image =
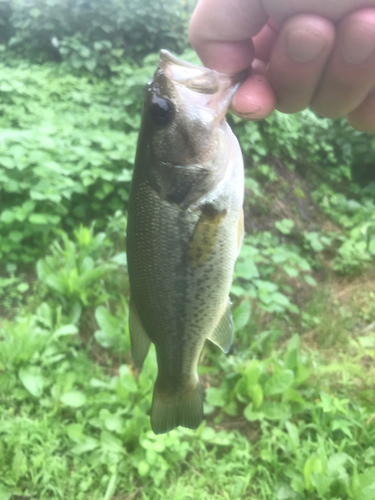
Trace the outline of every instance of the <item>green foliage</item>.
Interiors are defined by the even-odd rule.
[[[42,0],[37,3],[27,0],[9,0],[1,3],[2,9],[9,13],[2,18],[4,26],[2,41],[5,45],[2,54],[3,60],[11,61],[15,55],[38,62],[50,60],[64,61],[74,70],[93,72],[100,76],[107,76],[116,71],[119,63],[131,60],[132,54],[143,55],[166,48],[180,53],[187,45],[187,23],[195,2],[190,0],[150,0],[139,2],[135,0],[108,0],[104,2],[100,0]]]
[[[75,230],[73,239],[60,230],[45,257],[38,262],[38,279],[29,308],[19,309],[16,320],[2,322],[0,326],[0,467],[3,472],[0,481],[0,492],[6,498],[25,495],[43,500],[52,496],[64,499],[106,498],[142,491],[143,498],[185,498],[188,490],[203,500],[208,496],[217,500],[227,494],[234,498],[251,494],[261,500],[272,498],[318,500],[360,498],[373,488],[375,421],[372,416],[374,404],[370,387],[375,381],[360,367],[361,359],[374,354],[374,338],[363,335],[353,342],[345,358],[330,365],[302,350],[299,335],[293,335],[284,348],[278,346],[282,323],[257,332],[249,301],[244,299],[234,312],[236,344],[232,355],[225,356],[216,348],[200,370],[221,383],[207,389],[205,409],[207,421],[196,432],[182,429],[156,437],[150,430],[149,416],[153,386],[156,374],[156,355],[152,348],[140,375],[131,364],[128,327],[127,282],[122,232],[126,224],[120,212],[109,220],[105,233],[81,226]],[[262,259],[257,264],[261,279],[266,280],[284,260],[274,259],[269,244],[275,237],[268,234],[250,242],[259,246]],[[241,418],[246,424],[246,431],[258,436],[249,441],[245,435],[227,431],[225,421]],[[303,260],[286,244],[287,262],[296,266],[302,276],[308,272]],[[350,394],[351,387],[360,383],[362,391],[357,399]],[[340,389],[330,384],[328,373],[340,380]],[[312,315],[304,311],[305,323]]]
[[[76,243],[70,240],[65,232],[60,231],[61,241],[55,239],[48,255],[37,263],[37,272],[39,280],[46,286],[49,291],[62,301],[64,306],[73,307],[77,304],[78,307],[93,305],[104,302],[108,297],[103,286],[105,278],[109,279],[118,266],[113,262],[102,258],[105,248],[109,243],[105,241],[106,235],[99,232],[94,238],[92,230],[82,227],[75,231]]]
[[[242,410],[246,419],[250,421],[263,420],[273,420],[284,421],[295,414],[303,413],[309,407],[297,389],[309,376],[309,371],[299,360],[298,354],[299,348],[299,338],[296,334],[291,340],[288,347],[282,359],[273,352],[273,355],[261,361],[255,359],[241,363],[236,368],[237,375],[233,376],[232,369],[224,379],[219,389],[213,388],[207,390],[207,403],[216,406],[223,406],[223,411],[233,415],[238,415]],[[244,409],[240,410],[245,405]]]
[[[57,225],[69,231],[80,222],[89,223],[94,219],[101,228],[107,217],[126,207],[142,106],[144,85],[155,69],[157,56],[150,56],[142,69],[132,65],[118,65],[116,74],[109,81],[73,76],[57,65],[35,66],[23,61],[17,69],[2,66],[1,100],[0,183],[2,202],[0,217],[0,261],[6,257],[7,262],[34,262],[53,238],[53,230]],[[304,173],[314,183],[318,176],[320,180],[312,194],[321,209],[336,223],[349,232],[341,241],[351,239],[351,244],[340,249],[334,268],[341,273],[361,271],[372,258],[372,248],[368,244],[369,230],[365,228],[374,213],[374,200],[370,190],[361,190],[351,182],[350,165],[354,160],[357,141],[363,142],[362,136],[355,135],[353,144],[337,154],[342,125],[328,126],[328,121],[319,119],[308,111],[294,117],[276,114],[264,123],[252,123],[235,120],[235,131],[240,138],[249,168],[246,185],[255,193],[257,206],[266,205],[267,196],[263,191],[268,183],[276,182],[275,172],[267,162],[271,154],[276,155],[292,168],[299,168],[303,163]],[[314,237],[314,231],[305,236],[305,250],[331,246],[324,234]],[[276,229],[286,236],[293,235],[296,229],[289,218],[275,222]],[[358,225],[359,233],[352,240],[352,232]],[[191,60],[191,53],[183,56]],[[323,162],[324,172],[318,168]]]
[[[275,494],[275,498],[296,499],[307,499],[358,498],[362,489],[367,488],[371,492],[375,485],[373,476],[371,483],[366,483],[375,455],[371,440],[375,431],[375,427],[368,418],[364,402],[353,401],[344,387],[342,394],[333,395],[326,391],[327,381],[322,381],[330,371],[347,369],[346,363],[329,366],[317,365],[322,374],[321,385],[315,384],[313,364],[305,354],[301,353],[299,335],[294,335],[282,351],[272,348],[280,332],[264,332],[246,348],[231,358],[222,360],[220,365],[225,374],[220,386],[207,389],[207,412],[212,412],[215,407],[221,407],[222,411],[215,419],[218,425],[226,418],[243,414],[253,427],[256,423],[262,436],[256,441],[253,451],[256,457],[257,470],[256,477],[262,477],[266,485],[269,480],[269,473],[277,475],[278,481],[275,490],[269,489],[266,494],[260,486],[261,498],[270,498],[266,495]],[[367,464],[366,472],[361,475],[361,485],[357,487],[358,465],[363,459],[356,452],[359,441],[371,456]],[[269,356],[258,358],[253,353],[264,352],[264,343],[271,340],[271,349]],[[375,346],[374,339],[370,339],[370,350]],[[360,373],[365,377],[365,373],[359,369],[356,376]],[[358,356],[365,355],[362,349]],[[367,410],[373,411],[373,406]]]
[[[373,164],[375,144],[367,135],[350,131],[345,123],[322,120],[309,111],[291,117],[277,113],[264,122],[254,124],[231,118],[245,154],[247,183],[258,213],[267,218],[248,233],[236,266],[233,288],[235,343],[228,357],[210,345],[204,350],[199,371],[206,391],[205,421],[196,432],[182,429],[157,437],[150,430],[149,415],[156,370],[156,354],[152,348],[140,374],[131,363],[128,323],[129,288],[125,254],[126,208],[145,84],[156,68],[157,55],[146,57],[143,69],[138,68],[122,43],[123,39],[138,58],[163,46],[179,52],[186,42],[187,2],[72,2],[14,0],[0,4],[1,79],[0,86],[0,262],[7,264],[0,277],[0,449],[0,499],[23,498],[73,500],[123,498],[162,499],[253,498],[257,500],[365,500],[374,498],[375,429],[372,361],[375,357],[373,291],[365,289],[358,299],[351,297],[351,309],[328,297],[321,286],[328,259],[336,272],[353,275],[373,267],[375,247],[374,191],[364,167]],[[334,226],[328,230],[292,219],[294,210],[269,214],[273,193],[286,192],[273,165],[276,159],[299,173],[301,180],[291,187],[295,200],[306,201],[311,187],[314,202]],[[51,58],[64,63],[35,65],[14,55],[40,62]],[[36,263],[36,274],[23,263]],[[323,269],[317,287],[315,272]]]
[[[0,189],[2,201],[0,211],[0,260],[29,262],[34,260],[51,240],[52,230],[57,226],[71,228],[80,222],[96,219],[102,227],[106,217],[126,207],[143,98],[144,85],[154,69],[155,58],[151,58],[150,66],[136,70],[130,67],[121,67],[121,77],[114,77],[109,83],[61,74],[57,66],[45,66],[41,68],[27,65],[16,70],[1,66],[0,102],[2,131],[0,141]]]
[[[268,232],[263,232],[246,237],[239,257],[235,266],[234,283],[230,292],[237,297],[246,296],[256,300],[257,305],[265,311],[272,313],[298,312],[298,308],[292,301],[290,295],[293,290],[287,283],[287,279],[299,279],[311,286],[315,286],[316,282],[310,273],[312,269],[307,259],[302,255],[302,251],[298,246],[283,242],[276,236]],[[291,229],[291,225],[283,221],[278,224],[284,234]]]
[[[232,117],[234,123],[236,134],[240,139],[245,154],[248,160],[248,165],[257,164],[266,165],[262,168],[267,170],[267,160],[271,154],[280,159],[290,167],[307,166],[315,168],[323,164],[328,178],[341,178],[350,174],[350,155],[348,148],[341,150],[337,145],[337,141],[341,142],[340,135],[343,125],[338,121],[333,128],[330,120],[320,118],[310,111],[306,111],[293,115],[287,115],[276,112],[263,122],[246,122],[236,117]],[[349,140],[347,135],[344,140]]]
[[[267,215],[268,186],[278,181],[276,174],[267,161],[275,157],[280,160],[292,170],[297,170],[301,176],[310,183],[312,197],[321,211],[343,230],[343,234],[320,234],[316,231],[304,232],[304,249],[318,252],[331,247],[338,254],[333,262],[333,269],[341,274],[353,275],[362,272],[374,258],[373,232],[375,208],[374,184],[365,184],[365,180],[372,176],[365,171],[371,171],[375,152],[375,143],[368,134],[352,131],[344,121],[333,122],[319,118],[308,110],[296,115],[283,115],[277,112],[264,122],[246,122],[232,116],[235,133],[239,137],[247,165],[247,187],[251,189],[255,198],[254,204],[259,212],[263,206]],[[276,228],[283,234],[288,235],[293,232],[293,220],[284,219],[275,223]],[[296,188],[293,195],[299,198],[305,198],[304,190]],[[363,187],[354,183],[353,178],[364,179]],[[356,171],[361,164],[361,175]],[[279,184],[279,191],[283,187]]]
[[[29,291],[30,287],[28,283],[24,282],[20,276],[15,275],[16,266],[12,267],[8,265],[8,271],[4,277],[0,277],[0,301],[1,307],[6,314],[8,312],[15,308],[19,307],[22,303],[24,299],[25,294]]]

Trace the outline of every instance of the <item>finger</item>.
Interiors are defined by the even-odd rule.
[[[365,7],[375,7],[375,0],[281,0],[261,0],[265,9],[272,18],[278,22],[282,23],[287,19],[297,14],[304,13],[316,14],[332,21],[337,22],[349,13],[357,9]]]
[[[279,30],[277,28],[275,24],[269,21],[255,37],[253,37],[254,50],[254,54],[256,58],[261,60],[268,63],[274,45],[277,39]]]
[[[375,94],[371,93],[360,105],[360,106],[350,113],[347,117],[349,124],[354,128],[359,131],[372,133],[375,132]]]
[[[241,86],[235,95],[233,99],[231,108],[236,115],[247,120],[259,120],[264,118],[271,114],[275,107],[276,102],[276,98],[267,78],[260,74],[252,74]]]
[[[253,44],[251,38],[257,34],[267,21],[267,16],[259,0],[214,0],[200,0],[192,16],[189,33],[190,41],[205,66],[230,74],[249,68],[254,57]]]
[[[256,75],[261,75],[266,76],[267,68],[268,64],[265,62],[259,59],[255,58],[252,63],[251,67],[251,71],[250,74],[253,75],[258,74]]]
[[[271,56],[267,75],[277,97],[277,109],[287,113],[296,112],[308,107],[318,84],[334,43],[335,31],[333,24],[325,19],[314,15],[302,14],[293,17],[285,23],[274,46]]]
[[[375,9],[364,9],[351,14],[345,18],[338,28],[335,46],[324,75],[317,92],[312,102],[312,108],[323,117],[334,118],[346,115],[358,107],[368,94],[375,81]]]

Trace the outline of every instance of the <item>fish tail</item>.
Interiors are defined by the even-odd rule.
[[[198,377],[184,390],[172,393],[164,391],[162,382],[158,376],[154,390],[151,414],[151,425],[152,429],[155,434],[161,434],[170,431],[179,426],[195,429],[199,426],[203,418],[203,398],[201,386]]]

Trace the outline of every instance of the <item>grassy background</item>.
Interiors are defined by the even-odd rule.
[[[108,35],[88,29],[67,32],[61,20],[73,14],[67,8],[56,15],[54,0],[50,4],[43,12],[15,9],[7,24],[10,34],[1,47],[0,130],[0,500],[53,499],[147,500],[163,499],[348,500],[373,500],[375,496],[375,399],[374,395],[375,321],[375,211],[373,175],[374,138],[351,130],[344,122],[323,120],[308,111],[290,117],[277,113],[261,123],[247,123],[229,116],[244,153],[246,166],[245,241],[235,269],[232,296],[236,341],[227,357],[208,342],[202,354],[199,371],[205,393],[205,420],[197,431],[180,429],[158,437],[150,431],[149,414],[156,371],[155,353],[152,349],[140,374],[131,362],[127,321],[129,293],[125,248],[126,210],[144,86],[156,68],[158,42],[176,50],[184,48],[184,34],[169,41],[167,33],[157,42],[157,27],[143,49],[132,42],[135,53],[144,63],[140,69],[128,54],[119,54],[121,39],[110,7],[106,13]],[[49,36],[35,38],[36,47],[27,46],[34,31],[51,17],[62,41],[58,53],[43,49]],[[160,20],[156,3],[141,15],[153,15],[154,28]],[[20,36],[23,15],[31,22]],[[90,19],[102,14],[97,3]],[[174,19],[176,5],[169,5],[169,16]],[[195,60],[194,54],[185,51],[183,58]],[[68,19],[66,26],[77,26],[76,19]],[[178,4],[187,14],[186,1]]]

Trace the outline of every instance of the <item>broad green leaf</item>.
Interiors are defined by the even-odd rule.
[[[77,443],[83,442],[84,438],[83,433],[83,428],[82,424],[74,423],[67,425],[66,430],[67,434],[71,440]]]
[[[121,252],[123,253],[119,253],[112,258],[112,261],[120,265],[127,266],[127,257],[126,252]]]
[[[249,321],[250,317],[250,310],[251,312],[250,304],[249,300],[245,299],[241,303],[233,312],[233,318],[235,329],[235,331],[238,331],[245,327]]]
[[[296,377],[295,382],[296,380],[296,384],[301,384],[307,380],[309,378],[310,374],[310,369],[303,365],[298,365]]]
[[[349,421],[341,419],[334,419],[332,422],[331,427],[333,431],[337,430],[341,430],[344,434],[346,434],[351,440],[353,437],[351,430],[350,431],[351,424]]]
[[[98,343],[100,345],[104,348],[110,348],[115,346],[117,342],[117,336],[112,334],[108,334],[102,330],[99,330],[95,331],[94,336],[95,339]]]
[[[119,321],[109,312],[107,308],[103,306],[98,306],[95,311],[95,317],[97,321],[99,326],[105,333],[109,335],[113,335],[117,330],[119,326]]]
[[[12,492],[13,488],[9,487],[8,487],[1,482],[0,483],[0,500],[11,500],[12,495],[13,497]]]
[[[304,279],[306,282],[308,284],[312,286],[317,286],[317,283],[315,279],[310,275],[306,274],[305,276],[304,274]]]
[[[263,419],[263,415],[261,411],[255,411],[253,404],[254,403],[250,403],[245,409],[244,411],[244,415],[246,419],[252,422],[253,421],[261,420]]]
[[[29,216],[29,220],[32,224],[45,225],[49,223],[49,220],[47,215],[46,214],[38,213],[34,213]]]
[[[264,386],[264,393],[269,396],[271,395],[282,394],[286,390],[293,385],[294,379],[294,375],[293,371],[289,370],[285,370],[279,373],[275,373],[271,378],[269,378],[266,382]]]
[[[4,223],[9,224],[13,222],[15,218],[15,215],[13,211],[9,210],[5,210],[1,213],[0,217],[0,221]]]
[[[141,477],[147,475],[150,469],[150,466],[147,461],[143,460],[140,460],[137,465],[138,472]]]
[[[54,333],[54,337],[67,336],[72,335],[76,335],[78,332],[78,327],[72,324],[68,324],[61,327],[57,330]]]
[[[298,334],[295,334],[291,339],[288,344],[287,352],[285,353],[284,360],[284,366],[289,369],[295,369],[298,365],[298,355],[300,344],[300,338]]]
[[[262,372],[262,366],[258,360],[252,360],[246,368],[244,372],[246,379],[247,388],[250,389],[253,385],[257,383],[259,379]]]
[[[95,265],[94,261],[91,256],[86,256],[83,260],[81,266],[81,272],[83,273],[88,272],[93,270]]]
[[[79,455],[89,452],[99,447],[99,440],[89,436],[83,436],[83,441],[75,446],[71,449],[72,453]]]
[[[213,406],[224,406],[227,400],[227,394],[223,389],[211,387],[206,390],[206,399],[208,403],[209,404]]]
[[[288,421],[285,424],[290,440],[295,452],[297,452],[298,449],[300,444],[299,434],[298,429],[295,424],[292,423]]]
[[[330,478],[318,472],[314,471],[312,473],[310,478],[312,486],[314,487],[320,496],[324,498],[324,495],[326,495],[330,488],[331,484]]]
[[[101,442],[103,449],[103,450],[112,452],[117,453],[124,453],[125,449],[121,440],[113,434],[111,432],[104,430],[101,435]]]
[[[283,485],[280,485],[277,491],[276,498],[276,500],[297,500],[297,493],[292,489],[290,485],[285,484],[281,484]]]
[[[287,264],[286,263],[283,267],[283,269],[289,276],[294,278],[298,276],[299,275],[299,271],[298,269]]]
[[[288,219],[282,219],[281,221],[277,221],[275,222],[275,226],[278,230],[284,234],[290,234],[291,231],[294,226],[294,222],[292,220]]]
[[[76,390],[72,390],[62,395],[60,399],[63,404],[76,408],[83,406],[86,404],[86,395],[81,391]]]
[[[110,415],[105,421],[105,426],[108,431],[114,431],[120,434],[122,430],[124,425],[124,419],[117,415]]]
[[[138,392],[138,387],[136,382],[131,374],[130,373],[128,374],[124,374],[120,376],[119,382],[123,388],[124,388],[128,391],[134,393]]]
[[[27,390],[34,396],[38,398],[42,397],[43,389],[43,377],[42,379],[40,368],[35,366],[30,365],[30,366],[23,368],[19,369],[19,377],[22,383]]]
[[[255,384],[251,389],[250,393],[254,406],[254,407],[257,411],[262,404],[263,400],[263,393],[262,388],[259,384]]]
[[[290,410],[288,405],[284,403],[280,403],[267,401],[264,401],[258,411],[262,413],[266,419],[273,420],[282,420],[288,418],[290,415]]]
[[[358,476],[354,490],[353,499],[356,500],[373,500],[375,497],[375,466],[370,468],[366,469],[364,473],[358,475]]]
[[[311,477],[314,472],[321,473],[322,473],[323,469],[323,467],[321,461],[315,456],[310,456],[305,463],[304,469],[305,487],[308,491],[312,491],[313,490],[313,486],[312,482]]]
[[[372,238],[369,244],[369,252],[374,255],[375,253],[375,237],[372,237]]]
[[[259,277],[259,272],[257,267],[253,260],[248,259],[245,261],[238,261],[235,267],[235,272],[237,276],[239,276],[244,279],[249,280]]]
[[[282,399],[283,402],[287,402],[289,401],[303,405],[307,404],[306,403],[305,399],[294,389],[290,387],[283,392]]]

